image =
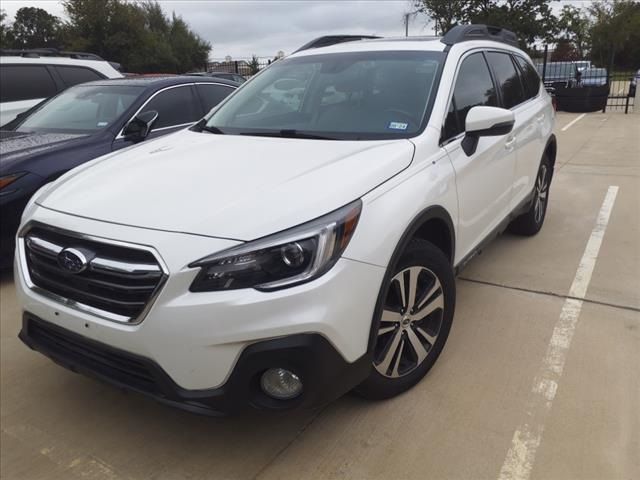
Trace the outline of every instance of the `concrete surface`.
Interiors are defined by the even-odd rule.
[[[609,185],[620,186],[554,400],[544,423],[544,432],[530,472],[530,479],[640,479],[640,116],[593,113],[561,132],[578,114],[558,114],[559,154],[546,224],[538,237],[524,239],[504,234],[466,268],[458,279],[458,305],[450,339],[437,365],[415,389],[395,399],[374,404],[349,395],[321,409],[274,416],[257,413],[230,419],[213,419],[182,413],[63,370],[19,342],[20,315],[10,275],[3,278],[0,289],[1,316],[0,381],[1,452],[0,475],[3,479],[276,479],[295,478],[414,479],[497,479],[514,434],[530,400],[532,383],[541,363]]]

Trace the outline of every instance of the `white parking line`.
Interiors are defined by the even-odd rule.
[[[587,244],[569,292],[569,297],[565,301],[540,368],[534,380],[531,394],[525,412],[525,418],[515,430],[510,448],[500,471],[499,480],[528,480],[534,464],[536,453],[541,441],[546,418],[550,410],[557,391],[559,381],[562,375],[566,359],[580,314],[584,298],[590,282],[600,248],[618,191],[618,186],[609,186],[595,225]]]
[[[585,114],[587,113],[583,113],[561,129],[562,133],[563,132],[567,130],[577,122],[587,115]]]

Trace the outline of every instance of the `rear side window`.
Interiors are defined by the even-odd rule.
[[[193,123],[203,116],[190,85],[177,87],[168,89],[160,92],[144,107],[141,113],[152,110],[158,111],[158,118],[154,126],[155,129]]]
[[[47,98],[57,93],[57,88],[53,79],[44,65],[2,65],[0,68],[0,102],[8,102]]]
[[[103,79],[104,77],[99,74],[95,71],[89,68],[68,66],[57,66],[56,69],[58,73],[67,87],[73,86],[77,84]]]
[[[514,56],[521,69],[523,77],[523,82],[525,86],[528,98],[536,97],[539,92],[541,81],[539,76],[535,68],[527,61],[523,58],[519,56]]]
[[[500,90],[504,107],[509,109],[514,107],[525,101],[525,96],[522,84],[517,70],[509,54],[494,52],[487,52],[487,58],[496,77],[496,80]]]
[[[196,88],[202,101],[205,112],[209,112],[209,111],[235,90],[231,87],[222,85],[210,84],[197,84]]]
[[[486,62],[482,53],[475,53],[465,58],[460,67],[456,81],[452,100],[445,121],[443,136],[443,140],[451,138],[463,132],[466,118],[469,110],[475,106],[498,106],[496,91]]]

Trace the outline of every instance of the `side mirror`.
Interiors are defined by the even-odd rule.
[[[465,153],[469,156],[474,153],[477,147],[478,141],[481,136],[500,136],[505,135],[511,132],[515,121],[515,117],[512,111],[503,108],[483,106],[475,106],[470,109],[466,117],[465,126],[465,130],[466,134],[461,145]]]
[[[154,124],[158,117],[158,111],[151,110],[142,113],[132,119],[125,127],[123,131],[123,135],[125,139],[135,142],[143,141],[149,134]]]

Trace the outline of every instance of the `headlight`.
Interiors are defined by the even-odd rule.
[[[216,291],[249,288],[267,291],[288,287],[312,280],[326,273],[337,261],[347,246],[355,230],[361,210],[362,202],[358,200],[350,204],[322,217],[294,228],[250,242],[232,248],[204,258],[188,266],[202,268],[190,288],[191,292]]]

